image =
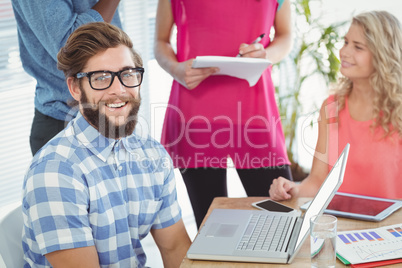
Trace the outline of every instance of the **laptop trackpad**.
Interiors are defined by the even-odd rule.
[[[228,224],[212,223],[209,227],[205,235],[208,237],[232,237],[235,233],[238,227],[238,225],[232,224]]]

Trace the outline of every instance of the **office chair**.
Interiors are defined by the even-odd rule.
[[[21,208],[21,202],[16,202],[1,208],[0,209],[0,254],[3,261],[7,268],[23,267],[23,255],[22,242],[21,238],[22,236],[23,220]],[[0,267],[1,265],[1,259],[0,261]]]

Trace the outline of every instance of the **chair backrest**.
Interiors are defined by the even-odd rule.
[[[0,208],[0,251],[1,257],[3,261],[7,268],[22,267],[24,263],[23,260],[22,237],[23,220],[21,208],[21,202],[17,202],[4,207]]]

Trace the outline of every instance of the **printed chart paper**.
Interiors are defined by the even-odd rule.
[[[373,229],[359,230],[342,232],[338,232],[337,237],[336,248],[338,257],[345,259],[352,264],[372,262],[385,260],[402,258],[402,223],[400,224],[392,225]]]

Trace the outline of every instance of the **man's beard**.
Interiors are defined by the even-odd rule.
[[[136,98],[126,98],[124,99],[120,98],[118,99],[124,102],[128,101],[127,105],[131,104],[132,107],[127,118],[126,117],[126,122],[119,125],[115,125],[110,119],[110,118],[103,113],[101,113],[99,108],[101,105],[105,105],[105,102],[100,102],[97,104],[90,104],[84,91],[81,88],[82,95],[80,100],[80,104],[82,107],[82,111],[84,118],[104,136],[107,138],[116,139],[122,138],[128,136],[132,134],[136,125],[138,121],[138,113],[141,101],[140,95],[138,95],[138,99]]]

